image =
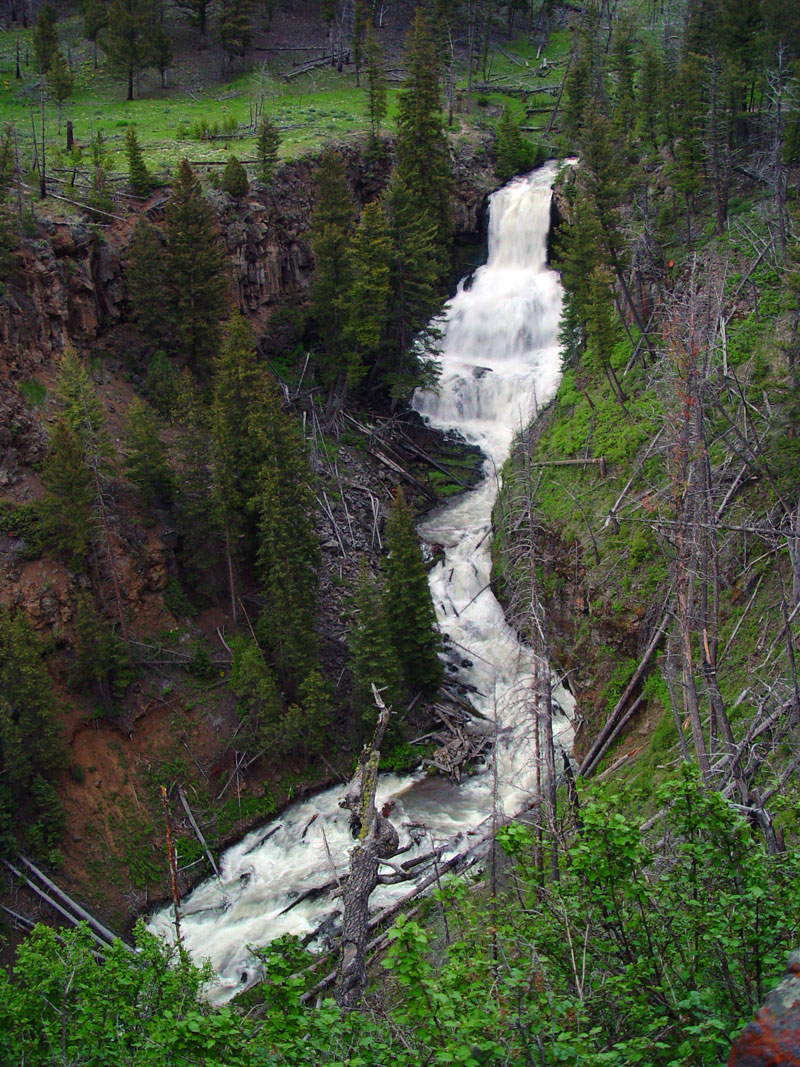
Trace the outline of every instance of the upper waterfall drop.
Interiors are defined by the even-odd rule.
[[[516,179],[490,197],[487,263],[475,271],[467,288],[462,282],[444,314],[441,352],[442,372],[437,392],[416,392],[412,406],[435,427],[459,430],[470,442],[478,444],[496,465],[505,458],[515,432],[529,421],[538,402],[546,401],[554,392],[560,373],[557,337],[561,308],[561,289],[557,273],[547,268],[547,243],[555,166],[550,165],[524,178]]]
[[[433,844],[446,846],[441,859],[483,836],[498,808],[512,816],[529,802],[537,783],[532,732],[533,679],[536,672],[532,654],[509,626],[491,590],[490,518],[497,491],[497,472],[507,456],[515,432],[528,422],[536,406],[553,396],[561,371],[557,336],[561,299],[559,277],[546,266],[553,164],[498,190],[491,198],[488,262],[476,271],[468,289],[462,284],[442,315],[442,374],[437,393],[417,392],[413,407],[436,427],[458,430],[487,454],[482,483],[431,513],[419,527],[423,537],[444,547],[444,560],[431,570],[429,578],[440,628],[447,638],[447,667],[451,680],[467,685],[474,708],[495,724],[494,767],[486,766],[460,785],[424,774],[379,776],[377,805],[394,802],[393,820],[408,860],[429,851]],[[209,959],[218,977],[210,998],[219,1004],[254,982],[259,968],[249,946],[262,946],[284,933],[313,936],[335,920],[339,906],[323,888],[344,877],[352,844],[348,814],[338,807],[341,786],[291,805],[278,819],[246,836],[220,858],[221,879],[207,879],[182,903],[183,944],[197,961]],[[557,687],[555,732],[562,748],[570,747],[569,694]],[[150,929],[174,939],[174,914],[171,906],[152,915]],[[379,909],[408,891],[401,885],[378,886],[369,903]]]

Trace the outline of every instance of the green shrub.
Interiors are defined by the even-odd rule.
[[[249,183],[245,168],[236,156],[232,155],[224,168],[221,185],[223,190],[232,196],[238,197],[246,195],[249,189]]]

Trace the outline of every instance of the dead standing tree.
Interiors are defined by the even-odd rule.
[[[371,743],[362,751],[358,770],[339,804],[351,812],[351,829],[358,841],[351,855],[349,876],[343,891],[343,911],[340,960],[334,998],[345,1012],[358,1007],[366,982],[366,961],[369,927],[369,898],[378,881],[379,860],[395,855],[399,846],[398,834],[386,817],[376,809],[375,800],[381,745],[389,722],[390,712],[373,683],[372,692],[380,716]]]

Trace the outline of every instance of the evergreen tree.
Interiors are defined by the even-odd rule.
[[[14,123],[7,123],[0,136],[0,204],[5,200],[15,177],[16,168],[15,149],[16,130]]]
[[[601,108],[604,104],[603,77],[603,56],[599,40],[599,17],[596,3],[592,0],[587,6],[581,26],[575,38],[571,60],[564,81],[564,128],[569,144],[573,145],[583,129],[585,108],[593,101],[596,107]]]
[[[643,47],[641,70],[635,97],[637,131],[641,142],[647,152],[654,155],[658,152],[661,141],[661,134],[664,118],[664,101],[665,87],[661,59],[650,41],[646,41]]]
[[[153,27],[151,42],[151,55],[152,63],[159,72],[162,89],[167,87],[166,73],[173,61],[173,56],[171,40],[161,20],[158,20]]]
[[[170,326],[165,309],[159,301],[153,299],[153,291],[162,291],[166,286],[167,269],[164,245],[158,230],[141,216],[136,223],[132,239],[127,249],[125,277],[132,306],[134,319],[142,335],[153,344],[162,343],[169,336]]]
[[[102,514],[98,517],[96,510],[101,503],[102,482],[111,465],[111,443],[104,425],[104,418],[93,384],[83,363],[72,353],[68,353],[62,363],[58,385],[61,412],[52,434],[49,451],[42,468],[42,480],[46,494],[41,506],[44,531],[49,540],[58,550],[63,551],[77,568],[83,568],[87,561],[89,549],[98,531],[107,535]]]
[[[591,200],[581,189],[580,179],[567,190],[570,209],[570,223],[559,228],[556,241],[555,261],[561,272],[564,289],[564,299],[560,327],[560,340],[563,349],[565,366],[577,366],[584,350],[589,309],[589,280],[594,269],[604,264],[601,229]]]
[[[200,390],[191,374],[185,370],[178,383],[175,415],[181,429],[178,466],[182,474],[177,485],[176,514],[176,526],[179,537],[179,556],[188,587],[207,604],[210,599],[209,593],[213,591],[210,578],[224,551],[224,538],[219,526],[218,513],[214,500],[213,453],[210,414],[203,402]]]
[[[277,125],[269,116],[262,116],[259,125],[256,146],[256,152],[260,179],[268,188],[272,183],[277,165],[280,142],[280,135]]]
[[[349,388],[359,384],[368,370],[367,364],[375,362],[385,342],[390,319],[391,273],[393,250],[387,217],[378,202],[365,205],[359,225],[347,252],[350,283],[342,297],[343,333],[347,362],[346,378]]]
[[[165,506],[171,501],[174,488],[173,477],[167,461],[166,451],[161,441],[159,423],[152,410],[146,403],[137,398],[128,408],[127,453],[125,465],[125,473],[138,489],[143,500],[148,507],[157,503]]]
[[[55,55],[58,50],[58,35],[56,27],[57,15],[55,7],[47,1],[42,7],[37,17],[33,32],[33,45],[37,60],[37,71],[45,75],[49,73]]]
[[[386,195],[393,249],[391,280],[392,295],[389,304],[391,320],[388,332],[393,344],[373,365],[369,383],[388,386],[394,399],[407,398],[417,385],[434,386],[439,366],[433,358],[423,358],[423,353],[433,356],[441,335],[434,319],[443,306],[439,290],[439,264],[435,223],[395,172]]]
[[[58,111],[58,132],[60,135],[63,103],[72,95],[74,88],[74,79],[72,74],[69,70],[60,50],[56,49],[52,56],[47,79],[49,93],[56,102]]]
[[[353,675],[353,705],[369,725],[373,723],[376,711],[370,684],[375,684],[387,705],[396,704],[404,694],[403,679],[389,624],[386,599],[377,583],[370,577],[365,561],[361,563],[355,599],[356,616],[350,632],[351,668]]]
[[[599,265],[595,265],[588,278],[586,301],[586,354],[584,362],[591,370],[602,371],[605,375],[617,400],[623,407],[626,399],[612,364],[612,358],[616,341],[616,327],[617,317],[614,303],[613,278],[610,272]]]
[[[64,748],[61,730],[55,718],[57,704],[48,672],[42,658],[42,648],[40,642],[24,614],[3,607],[0,611],[0,751],[3,768],[15,797],[24,802],[31,780],[38,774],[50,776],[64,765]]]
[[[429,697],[435,693],[443,678],[443,666],[438,654],[441,642],[421,548],[417,537],[412,509],[406,501],[401,489],[398,489],[387,521],[386,538],[388,553],[385,563],[386,614],[393,645],[409,692],[420,689]]]
[[[365,54],[365,37],[366,29],[369,24],[369,15],[364,0],[355,0],[353,19],[352,48],[352,59],[356,73],[356,87],[360,89],[360,73]]]
[[[500,181],[506,182],[525,168],[527,155],[518,125],[511,112],[510,108],[505,106],[497,126],[496,137],[496,150],[495,173]]]
[[[55,549],[65,554],[75,569],[83,569],[87,561],[89,548],[92,539],[94,491],[91,473],[86,464],[81,438],[63,417],[55,424],[51,437],[49,450],[42,468],[42,481],[46,494],[41,504],[42,525],[45,536]]]
[[[222,189],[233,197],[241,197],[246,195],[249,190],[249,183],[246,170],[236,155],[231,155],[224,169],[221,184]]]
[[[219,245],[212,212],[202,194],[199,182],[187,160],[182,158],[172,195],[165,209],[166,253],[165,257],[167,302],[175,329],[180,352],[199,373],[205,369],[219,342],[220,325],[226,306],[225,264]]]
[[[676,188],[683,196],[686,206],[687,250],[692,246],[692,221],[696,208],[697,193],[702,188],[705,163],[705,90],[702,64],[696,56],[689,56],[682,62],[674,88],[678,126],[678,134],[674,148],[674,162],[670,171]]]
[[[267,386],[263,368],[256,361],[254,339],[249,325],[237,310],[231,317],[222,349],[215,363],[211,415],[213,474],[213,500],[220,527],[224,532],[232,615],[235,621],[237,614],[237,601],[234,583],[234,563],[244,547],[246,557],[251,557],[255,541],[253,498],[256,492],[259,470],[263,460],[258,424],[263,412]]]
[[[128,164],[129,184],[135,194],[142,197],[147,196],[151,189],[151,177],[146,166],[136,132],[135,127],[129,126],[126,131],[125,138],[125,148]],[[151,281],[151,295],[152,293],[152,279]]]
[[[618,18],[613,34],[611,46],[611,70],[615,77],[615,88],[613,110],[613,120],[616,131],[623,144],[627,144],[632,136],[635,122],[636,110],[635,106],[636,54],[637,45],[635,29],[629,16],[625,15]]]
[[[386,116],[387,106],[387,91],[386,62],[384,53],[370,21],[366,28],[365,49],[367,84],[367,111],[370,122],[370,145],[374,151],[378,143],[381,124]]]
[[[132,664],[124,641],[105,624],[98,614],[91,593],[86,589],[79,593],[76,604],[75,622],[76,636],[76,661],[72,671],[72,684],[79,689],[92,687],[106,718],[113,719],[116,713],[115,702],[121,698],[133,678]]]
[[[282,682],[298,681],[307,675],[316,657],[316,640],[313,629],[315,611],[319,549],[314,526],[315,496],[310,486],[311,476],[305,444],[296,421],[283,412],[281,395],[274,383],[267,380],[263,407],[255,426],[257,436],[255,443],[263,458],[257,479],[255,504],[258,516],[258,567],[265,603],[259,622],[259,635],[275,658]]]
[[[231,76],[234,62],[238,59],[243,59],[251,42],[250,19],[254,0],[220,0],[217,25],[217,35],[223,54],[223,76],[227,81]]]
[[[181,10],[185,12],[190,25],[196,26],[201,37],[205,37],[207,33],[208,21],[208,13],[212,5],[212,0],[175,0],[176,6]]]
[[[105,0],[83,0],[82,7],[84,36],[93,44],[93,64],[96,70],[98,66],[97,46],[99,37],[108,24],[108,8]]]
[[[243,741],[248,752],[259,752],[268,748],[273,755],[280,750],[282,738],[281,720],[283,715],[283,707],[274,674],[258,645],[249,639],[240,637],[232,640],[233,658],[230,673],[230,686],[237,699],[237,713],[243,724]]]
[[[158,18],[154,0],[113,0],[109,11],[107,28],[101,40],[110,66],[117,75],[125,78],[127,82],[127,101],[133,101],[134,79],[143,70],[152,65],[152,42]]]
[[[42,655],[41,645],[30,624],[22,613],[13,614],[5,607],[0,612],[0,774],[4,796],[0,795],[0,813],[6,808],[6,819],[14,813],[16,829],[21,828],[29,844],[40,854],[57,846],[65,828],[63,809],[50,784],[65,764],[65,748],[61,729],[56,717],[57,702]]]
[[[418,8],[409,36],[405,61],[408,73],[398,100],[396,155],[397,159],[396,170],[397,178],[406,188],[418,211],[427,214],[434,227],[435,250],[440,273],[444,273],[449,262],[447,251],[452,231],[451,193],[452,181],[448,144],[443,126],[439,92],[439,69],[432,37],[423,10]]]
[[[354,209],[341,157],[329,147],[322,155],[317,172],[318,196],[312,221],[311,242],[315,260],[315,272],[311,293],[312,313],[322,341],[323,353],[318,368],[319,378],[332,395],[343,389],[347,373],[347,362],[343,348],[342,327],[342,304],[350,282],[346,252],[352,228]]]

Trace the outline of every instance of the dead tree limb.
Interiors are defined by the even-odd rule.
[[[634,674],[608,718],[606,723],[587,754],[578,770],[576,775],[585,777],[591,774],[608,746],[610,738],[615,737],[615,730],[627,703],[635,687],[641,679],[651,658],[668,627],[671,613],[667,608],[647,649]]]
[[[397,853],[399,842],[397,832],[375,805],[380,749],[389,721],[390,709],[386,707],[377,688],[372,684],[373,697],[379,712],[378,722],[371,742],[361,754],[358,771],[339,805],[351,812],[351,830],[358,835],[358,842],[351,855],[349,876],[343,891],[343,912],[340,959],[336,981],[335,1000],[345,1012],[358,1007],[366,981],[366,959],[369,924],[369,898],[378,881],[378,862]]]
[[[221,883],[221,876],[213,856],[194,816],[184,794],[181,786],[179,784],[178,789],[178,795],[197,838],[203,848],[216,877]]]

